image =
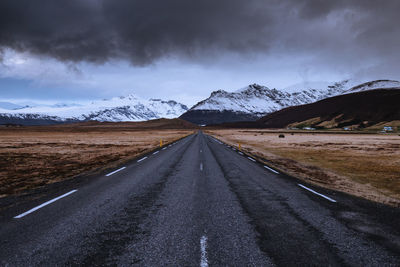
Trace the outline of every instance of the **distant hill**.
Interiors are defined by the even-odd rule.
[[[254,115],[250,113],[230,111],[228,110],[216,111],[218,110],[191,110],[178,117],[181,119],[194,123],[198,125],[205,125],[218,124],[226,122],[256,121],[261,116]]]
[[[349,127],[362,128],[369,127],[384,122],[388,122],[400,120],[400,89],[374,89],[341,95],[329,98],[310,104],[286,108],[263,117],[256,122],[260,127],[273,128],[278,128],[293,127],[300,128],[304,127],[325,128],[336,128]]]
[[[142,130],[147,129],[195,129],[200,128],[196,125],[181,119],[167,119],[161,118],[163,119],[157,119],[139,122],[92,122],[94,121],[75,124],[76,126],[81,127],[94,127],[111,128],[116,127],[121,128],[138,129]],[[62,125],[62,127],[68,127],[68,125]]]
[[[2,128],[11,128],[20,129],[26,128],[39,130],[45,130],[50,128],[54,128],[59,129],[63,131],[84,131],[96,129],[103,131],[113,131],[117,130],[119,131],[128,130],[126,131],[135,130],[151,130],[172,129],[176,130],[185,129],[197,129],[200,127],[184,120],[178,119],[156,119],[152,120],[137,122],[107,122],[91,121],[68,123],[48,125],[32,125],[32,126],[13,124],[3,125]]]

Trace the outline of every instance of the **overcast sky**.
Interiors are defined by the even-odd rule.
[[[336,81],[355,77],[362,80],[383,79],[400,79],[400,1],[396,0],[287,0],[69,0],[1,0],[0,5],[0,99],[24,99],[60,101],[72,101],[112,97],[132,93],[145,98],[174,99],[190,105],[208,96],[211,91],[218,89],[232,91],[252,83],[259,83],[272,88],[284,88],[293,84],[312,81]]]

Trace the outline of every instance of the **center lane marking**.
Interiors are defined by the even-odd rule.
[[[200,171],[203,171],[203,165],[204,164],[200,163]]]
[[[147,156],[137,161],[138,162],[140,162],[148,158],[147,157]]]
[[[71,191],[53,199],[46,202],[25,212],[21,214],[14,217],[16,219],[22,218],[23,217],[35,211],[52,203],[73,193],[74,193],[78,190],[73,190]]]
[[[313,193],[326,199],[330,201],[336,203],[334,202],[338,202],[337,201],[329,197],[319,193],[301,184],[299,184],[297,185]]]
[[[202,236],[200,240],[201,255],[200,266],[201,267],[208,267],[207,250],[206,252],[207,244],[207,238],[206,236]]]

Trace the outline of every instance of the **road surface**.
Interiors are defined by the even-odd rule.
[[[293,178],[281,174],[211,137],[199,132],[162,149],[153,152],[126,165],[89,180],[85,184],[71,185],[29,202],[9,208],[0,214],[0,266],[120,265],[155,266],[394,266],[400,266],[400,210],[384,206],[336,192],[314,187]]]

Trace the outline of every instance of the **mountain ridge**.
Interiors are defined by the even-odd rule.
[[[372,90],[379,88],[400,88],[400,82],[392,80],[378,80],[362,83],[360,84],[352,80],[344,80],[329,85],[325,88],[301,88],[301,84],[297,89],[293,88],[287,92],[282,91],[275,88],[271,89],[265,86],[254,84],[248,86],[232,92],[228,92],[223,90],[218,90],[211,93],[209,97],[199,102],[179,117],[197,124],[214,124],[250,120],[254,121],[261,117],[287,107],[308,104],[334,96],[361,91]]]
[[[199,102],[190,108],[173,100],[150,99],[148,100],[142,99],[132,94],[113,98],[94,101],[86,104],[71,104],[59,103],[51,105],[27,105],[23,106],[7,102],[0,102],[0,124],[24,124],[28,125],[41,124],[50,124],[70,122],[88,121],[92,120],[116,122],[123,121],[143,121],[161,118],[180,118],[199,125],[204,125],[243,121],[255,121],[264,116],[291,106],[297,106],[311,103],[334,96],[384,88],[400,89],[400,82],[392,80],[380,80],[358,83],[353,80],[345,80],[329,84],[319,83],[326,88],[314,88],[315,83],[307,84],[298,84],[290,88],[286,88],[287,92],[254,83],[232,92],[221,90],[213,91],[209,97]]]
[[[69,122],[74,122],[94,120],[103,122],[107,121],[111,122],[122,121],[144,121],[153,119],[166,118],[170,119],[178,117],[188,109],[188,107],[173,100],[166,101],[159,99],[154,99],[146,100],[131,94],[130,95],[95,101],[87,104],[73,105],[75,104],[66,104],[30,106],[17,109],[9,110],[0,108],[0,124],[5,124],[9,123],[16,124],[26,124],[31,125],[36,123],[41,124],[53,124]]]

